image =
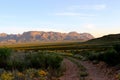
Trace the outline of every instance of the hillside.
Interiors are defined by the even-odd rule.
[[[45,41],[60,41],[69,40],[67,41],[72,40],[86,41],[94,38],[91,34],[87,33],[81,33],[73,32],[65,33],[55,32],[51,32],[37,31],[27,31],[29,32],[25,32],[22,34],[11,34],[1,33],[0,36],[0,43],[9,43],[7,42],[11,43],[24,42],[30,42]]]
[[[109,43],[107,44],[112,43],[116,43],[120,42],[120,34],[109,34],[111,35],[106,35],[102,37],[98,38],[92,39],[86,42],[86,43],[90,43],[93,44],[91,43],[98,44],[102,44]]]

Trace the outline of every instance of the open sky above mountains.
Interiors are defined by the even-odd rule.
[[[119,25],[120,17],[120,0],[0,0],[0,33],[4,33],[2,32],[9,33],[21,33],[25,31],[52,31],[65,32],[76,31],[80,33],[85,32],[91,33],[92,34],[96,37],[97,37],[108,34],[116,33],[120,33],[120,23]]]

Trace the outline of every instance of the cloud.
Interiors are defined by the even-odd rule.
[[[96,5],[75,5],[68,7],[68,10],[78,10],[82,9],[87,10],[104,10],[107,6],[104,4],[100,4]]]
[[[63,12],[61,13],[55,13],[55,15],[60,16],[74,16],[87,17],[93,17],[97,15],[87,14],[85,14],[72,12]]]
[[[96,27],[95,24],[84,24],[83,27],[89,29],[94,29]]]

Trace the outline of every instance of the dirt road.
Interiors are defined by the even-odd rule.
[[[87,62],[84,62],[80,61],[81,64],[86,68],[88,73],[89,73],[89,77],[88,78],[92,80],[113,80],[109,78],[105,73],[101,72],[100,68],[98,67],[97,67],[91,63]]]
[[[108,76],[106,73],[102,72],[102,70],[98,67],[87,61],[82,61],[75,59],[73,60],[77,61],[80,65],[81,64],[86,68],[89,75],[86,79],[87,80],[117,80],[109,77]],[[65,67],[66,65],[66,70],[63,76],[59,78],[61,79],[59,80],[80,80],[79,73],[79,67],[74,63],[67,59],[64,59],[65,66],[64,64]]]
[[[88,80],[117,80],[113,78],[115,77],[112,77],[108,76],[108,74],[104,73],[106,72],[102,70],[107,70],[103,68],[101,71],[101,68],[93,64],[91,63],[93,62],[86,61],[82,61],[75,59],[73,59],[85,67],[89,75],[87,79]]]
[[[78,66],[69,60],[68,59],[64,59],[64,61],[63,61],[65,65],[64,66],[66,67],[66,71],[65,71],[63,76],[59,78],[61,79],[59,80],[79,80],[79,73],[78,75],[79,70]]]

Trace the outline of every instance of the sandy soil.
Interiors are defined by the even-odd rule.
[[[101,68],[100,67],[100,66],[95,65],[91,62],[87,61],[81,61],[74,59],[77,61],[86,68],[89,75],[87,78],[87,80],[117,80],[113,78],[113,75],[111,78],[111,76],[107,74],[108,71],[110,71],[108,68],[106,73],[106,70],[106,68],[105,67]]]
[[[103,73],[101,69],[98,67],[94,65],[93,64],[86,61],[84,62],[80,62],[87,70],[89,74],[89,78],[88,76],[89,80],[91,79],[92,80],[115,80],[110,78],[106,75],[108,74]]]
[[[63,61],[65,65],[64,66],[66,67],[66,71],[65,71],[63,76],[59,78],[61,79],[59,80],[79,80],[79,78],[78,74],[79,70],[78,66],[69,60],[68,59],[64,59],[64,61]]]
[[[76,59],[73,60],[75,60],[79,63],[83,65],[87,70],[87,71],[89,74],[89,76],[85,79],[88,80],[117,80],[112,78],[114,77],[109,77],[108,74],[105,73],[104,68],[102,69],[99,67],[95,65],[90,62],[86,61],[80,61]],[[64,59],[65,67],[66,65],[66,70],[63,76],[59,78],[61,79],[59,80],[80,80],[78,75],[80,74],[78,74],[79,70],[78,66],[69,60],[68,59]]]

